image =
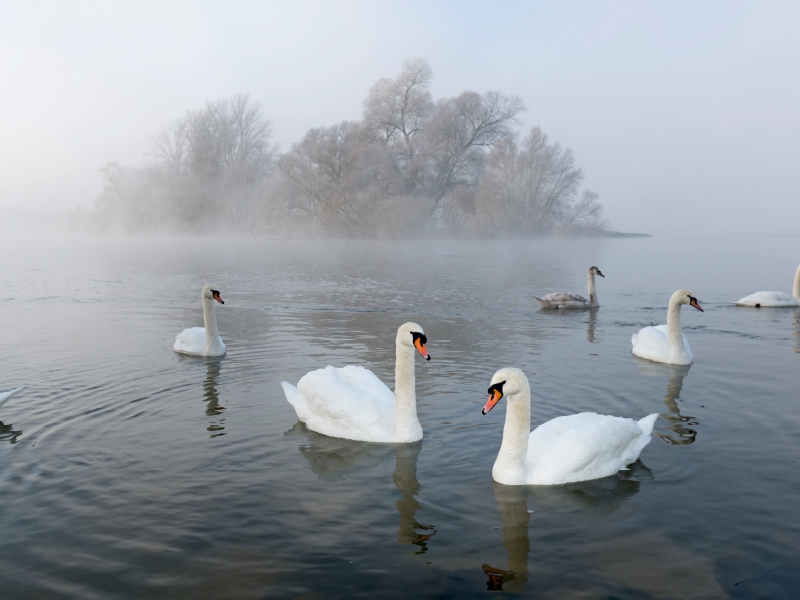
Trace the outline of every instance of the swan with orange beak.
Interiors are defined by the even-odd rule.
[[[506,485],[553,485],[595,479],[615,474],[637,460],[641,451],[651,440],[651,435],[658,413],[653,413],[637,421],[630,419],[588,412],[558,417],[539,425],[534,431],[530,431],[531,396],[528,379],[520,369],[504,368],[496,372],[491,381],[488,399],[481,412],[486,416],[503,398],[507,398],[507,410],[501,446],[492,470],[493,480]]]
[[[282,385],[287,399],[294,408],[300,421],[305,423],[310,430],[333,437],[371,442],[394,443],[406,443],[421,440],[424,435],[416,413],[415,376],[415,354],[419,353],[426,361],[431,358],[427,348],[427,338],[421,326],[412,322],[402,324],[396,333],[395,389],[394,393],[371,371],[361,366],[328,367],[309,372],[294,386],[284,381]]]
[[[204,327],[187,328],[177,335],[173,349],[176,353],[198,356],[223,356],[226,352],[226,347],[219,335],[215,310],[215,303],[225,304],[219,291],[212,285],[206,285],[201,292],[201,301],[203,309]]]

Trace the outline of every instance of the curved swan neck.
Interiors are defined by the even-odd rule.
[[[497,480],[507,484],[517,483],[521,484],[525,483],[527,459],[528,441],[530,433],[530,388],[526,381],[520,391],[507,395],[507,409],[502,444],[493,468],[493,474],[502,476],[502,480],[495,476]]]
[[[204,323],[207,340],[207,349],[215,345],[219,336],[214,304],[215,300],[202,297]]]
[[[685,353],[685,351],[680,317],[681,313],[681,304],[678,303],[678,299],[673,295],[669,303],[667,319],[667,324],[670,352],[670,357],[674,357],[677,352]]]
[[[794,280],[793,289],[793,295],[794,299],[800,302],[800,265],[796,271],[796,275]]]
[[[595,275],[590,270],[587,276],[588,281],[588,285],[589,299],[592,306],[598,306],[598,301],[595,284]]]
[[[397,339],[396,344],[395,393],[395,414],[397,435],[401,438],[415,434],[419,426],[416,409],[415,380],[414,348],[403,344]]]

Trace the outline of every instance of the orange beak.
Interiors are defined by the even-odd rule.
[[[222,300],[220,295],[219,292],[215,292],[214,294],[213,292],[213,298],[219,302],[219,303],[224,304],[224,301]]]
[[[697,300],[695,299],[697,298],[692,298],[690,302],[690,305],[699,310],[702,312],[704,312],[703,308],[699,305]]]
[[[422,342],[420,338],[414,339],[414,345],[423,358],[430,361],[431,357],[426,348],[424,343]]]
[[[487,414],[499,401],[502,397],[502,393],[496,389],[492,389],[487,402],[482,410],[483,415]]]

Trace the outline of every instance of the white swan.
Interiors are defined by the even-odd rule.
[[[631,337],[632,347],[632,353],[636,356],[657,362],[682,365],[687,365],[693,363],[693,356],[688,341],[682,333],[680,321],[680,309],[682,304],[687,304],[703,312],[702,308],[692,293],[686,290],[677,290],[670,298],[667,317],[667,324],[642,328]]]
[[[534,296],[544,308],[558,309],[579,308],[595,308],[599,306],[595,285],[595,275],[605,277],[597,266],[592,266],[588,271],[588,283],[589,301],[580,295],[561,292],[548,294],[540,298]]]
[[[641,451],[651,440],[651,433],[659,413],[653,413],[636,422],[630,419],[592,413],[582,413],[554,418],[538,426],[534,431],[530,432],[530,389],[528,379],[520,369],[504,367],[493,376],[489,390],[490,396],[481,413],[487,414],[504,395],[508,401],[502,444],[492,470],[492,478],[499,483],[510,485],[554,485],[596,479],[612,475],[636,461]]]
[[[5,392],[0,392],[0,407],[4,405],[13,395],[20,391],[24,389],[25,386],[22,386],[15,389]]]
[[[796,272],[793,287],[793,295],[791,296],[782,292],[772,292],[768,291],[756,292],[737,301],[736,305],[743,306],[747,306],[759,308],[764,307],[796,307],[800,306],[800,265]]]
[[[288,401],[294,408],[300,421],[304,422],[309,429],[329,436],[370,442],[401,443],[414,442],[422,439],[423,433],[416,412],[414,348],[426,359],[431,360],[426,348],[427,339],[420,325],[408,322],[398,328],[396,341],[395,393],[391,392],[385,384],[369,370],[359,366],[332,367],[311,371],[301,378],[296,387],[284,381],[282,385]]]
[[[204,327],[187,328],[177,335],[173,351],[184,354],[203,356],[223,356],[226,352],[226,347],[219,336],[214,304],[215,299],[219,304],[224,304],[219,291],[215,290],[212,285],[206,285],[201,292],[201,298],[203,309]]]

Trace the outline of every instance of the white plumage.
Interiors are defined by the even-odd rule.
[[[643,328],[637,333],[632,335],[632,354],[655,362],[670,363],[670,342],[669,338],[668,325],[664,325],[652,326]],[[683,355],[687,362],[675,363],[673,364],[691,364],[693,361],[693,355],[687,339],[681,332],[681,337],[683,345]]]
[[[589,412],[555,418],[538,426],[534,431],[530,432],[530,390],[527,377],[519,369],[505,368],[498,371],[492,379],[491,395],[484,409],[484,415],[503,397],[507,397],[507,411],[501,447],[491,473],[494,480],[505,485],[554,485],[596,479],[612,475],[636,461],[641,451],[651,440],[651,435],[658,413],[654,413],[637,421]]]
[[[0,407],[4,405],[13,395],[24,389],[25,386],[22,386],[6,392],[0,392]]]
[[[677,290],[670,298],[668,309],[667,324],[642,328],[638,333],[631,335],[632,353],[636,356],[657,362],[684,365],[691,364],[694,360],[687,338],[682,334],[680,319],[680,309],[682,305],[688,304],[699,310],[703,311],[691,292],[684,290]]]
[[[372,371],[360,366],[347,366],[342,368],[328,367],[306,373],[295,387],[285,381],[281,384],[288,401],[294,408],[300,421],[304,422],[309,429],[329,436],[361,441],[391,443],[406,443],[420,440],[424,436],[416,412],[414,361],[414,348],[424,357],[430,359],[425,344],[427,340],[421,327],[414,323],[406,323],[398,329],[396,340],[396,385],[394,394]]]
[[[187,328],[177,335],[173,349],[177,353],[200,356],[223,356],[226,352],[226,347],[219,336],[214,301],[224,304],[219,292],[211,285],[206,285],[201,292],[201,300],[203,308],[204,327]]]
[[[736,304],[740,306],[759,307],[796,307],[800,306],[800,266],[799,265],[795,275],[793,287],[793,296],[782,292],[768,291],[763,291],[752,294],[738,300]]]

